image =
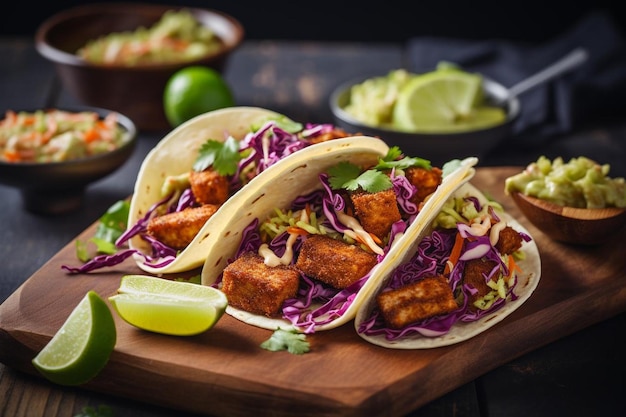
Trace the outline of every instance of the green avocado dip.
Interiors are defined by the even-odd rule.
[[[615,207],[622,208],[626,207],[626,186],[625,179],[621,177],[613,178],[607,176],[611,167],[607,164],[601,165],[591,159],[581,156],[577,158],[572,158],[566,163],[560,156],[552,160],[542,155],[536,162],[532,162],[520,173],[505,179],[505,193],[510,194],[514,192],[518,192],[563,206],[579,208],[596,208]]]

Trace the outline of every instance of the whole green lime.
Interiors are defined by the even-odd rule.
[[[171,76],[166,84],[163,97],[164,111],[168,121],[173,128],[196,116],[204,113],[222,108],[234,106],[234,98],[231,89],[220,73],[211,68],[202,66],[189,66],[177,71]]]

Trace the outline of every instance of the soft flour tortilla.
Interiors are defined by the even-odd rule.
[[[197,157],[200,146],[210,139],[225,141],[229,135],[242,140],[251,130],[252,126],[273,117],[282,117],[279,114],[265,109],[252,107],[233,107],[206,113],[190,120],[173,130],[158,143],[147,155],[140,168],[131,201],[128,226],[132,227],[145,215],[154,204],[162,200],[161,189],[164,180],[169,176],[180,175],[190,171]],[[206,236],[211,232],[211,224],[228,221],[229,213],[222,207],[212,216],[188,247],[181,251],[174,261],[164,267],[153,267],[145,264],[145,260],[140,255],[135,255],[136,264],[142,269],[153,274],[175,273],[190,270],[201,266],[212,242],[206,240]],[[151,253],[150,245],[138,236],[134,236],[129,243],[130,248],[135,249],[147,254]],[[241,192],[238,192],[229,199],[236,206]],[[259,181],[264,181],[270,174],[262,173],[257,177]]]
[[[201,276],[203,285],[214,285],[238,249],[242,236],[242,232],[255,218],[264,219],[272,215],[276,208],[287,209],[297,197],[322,188],[318,175],[341,162],[346,161],[360,166],[375,165],[381,157],[385,156],[389,148],[381,139],[361,136],[339,139],[312,146],[300,151],[282,163],[272,167],[272,179],[262,184],[257,182],[251,188],[249,184],[245,194],[240,201],[240,206],[232,205],[232,212],[229,217],[229,222],[212,228],[212,234],[206,239],[213,242],[211,250],[207,253]],[[396,240],[383,261],[374,267],[368,280],[356,296],[351,305],[342,316],[329,323],[316,326],[315,331],[333,329],[346,323],[355,317],[358,307],[367,297],[371,289],[389,268],[385,265],[401,256],[400,248],[407,245],[402,242],[412,235],[412,231],[430,223],[421,220],[427,213],[440,207],[454,190],[473,176],[475,171],[473,167],[477,162],[477,158],[467,158],[460,163],[458,168],[444,177],[441,185],[431,196],[420,213],[402,237]],[[289,329],[295,328],[290,321],[282,318],[271,318],[228,306],[226,313],[248,324],[267,329],[274,330],[278,328]]]
[[[399,349],[422,349],[433,348],[455,344],[471,338],[479,334],[500,322],[523,304],[531,295],[538,285],[541,273],[540,255],[534,239],[528,242],[524,242],[522,249],[526,255],[525,259],[517,262],[522,271],[518,276],[518,282],[515,292],[518,297],[515,301],[508,300],[504,306],[497,311],[471,323],[458,323],[453,326],[448,333],[437,337],[426,337],[419,334],[412,334],[401,339],[390,341],[383,335],[370,336],[359,333],[362,338],[373,344],[388,348]],[[355,328],[358,332],[360,324],[368,318],[376,305],[375,297],[382,289],[397,267],[411,258],[422,239],[432,231],[431,226],[414,231],[414,235],[404,241],[405,246],[400,249],[402,256],[387,264],[384,280],[379,280],[374,288],[369,292],[367,301],[363,302],[355,318]],[[470,183],[466,183],[453,194],[460,195],[468,194],[478,197],[483,204],[487,201],[486,197]],[[508,214],[498,212],[498,216],[506,222],[517,231],[530,235],[526,229]],[[430,224],[435,218],[439,210],[430,213],[429,219],[423,219]]]

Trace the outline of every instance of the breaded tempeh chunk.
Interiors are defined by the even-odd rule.
[[[377,264],[377,256],[364,250],[357,246],[322,235],[311,235],[303,243],[295,267],[304,274],[314,278],[338,289],[346,288],[367,274]]]
[[[340,128],[335,127],[331,130],[313,137],[310,142],[314,144],[324,142],[335,139],[338,139],[351,136],[357,136],[357,134],[351,134]]]
[[[470,309],[475,310],[474,302],[483,297],[491,291],[491,289],[487,284],[488,278],[493,269],[498,267],[497,261],[488,260],[480,258],[482,259],[474,259],[466,262],[463,273],[463,283],[470,285],[477,290],[477,292],[469,296],[469,303]],[[496,273],[495,279],[499,277]]]
[[[191,171],[189,178],[190,186],[196,200],[199,204],[222,204],[229,198],[229,185],[230,179],[226,176],[221,175],[212,169],[208,169],[200,172]]]
[[[253,252],[246,252],[223,270],[222,290],[226,295],[230,305],[255,314],[260,314],[270,317],[279,313],[281,307],[285,300],[295,297],[298,290],[300,274],[293,267],[283,265],[272,267],[265,265],[263,257]]]
[[[170,213],[150,219],[147,228],[147,233],[159,241],[168,246],[175,249],[182,249],[186,248],[206,222],[218,209],[219,205],[208,204],[198,207],[190,208],[177,212]]]
[[[458,308],[451,289],[445,277],[441,275],[425,278],[400,288],[383,292],[377,295],[376,301],[383,317],[388,327],[396,329],[402,328],[410,324],[419,322],[431,317],[452,312]]]
[[[386,190],[374,193],[359,192],[351,193],[350,198],[356,215],[362,227],[368,232],[373,234],[382,240],[387,237],[390,232],[393,223],[401,219],[401,214],[398,207],[396,193],[391,189]]]
[[[521,234],[508,225],[500,231],[498,240],[495,246],[496,249],[502,254],[510,255],[521,248],[523,241]]]
[[[405,175],[409,182],[414,185],[418,190],[411,200],[413,203],[418,204],[425,200],[427,196],[433,193],[442,182],[442,170],[437,167],[432,167],[431,169],[427,169],[419,167],[411,167],[405,170]]]

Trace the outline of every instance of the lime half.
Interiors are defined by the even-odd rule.
[[[138,328],[157,333],[181,336],[195,335],[211,329],[223,315],[228,304],[226,295],[216,288],[182,281],[176,281],[144,275],[127,275],[122,278],[117,294],[108,298],[118,314],[124,321]]]
[[[116,332],[114,320],[111,312],[105,301],[95,291],[89,291],[67,318],[65,322],[49,342],[32,361],[36,369],[50,381],[63,385],[79,385],[88,381],[97,375],[107,363],[116,343]]]
[[[431,133],[445,133],[475,130],[503,122],[505,118],[505,112],[502,108],[481,106],[477,104],[482,100],[482,76],[453,69],[443,69],[416,76],[400,90],[393,114],[393,126],[404,131]]]

